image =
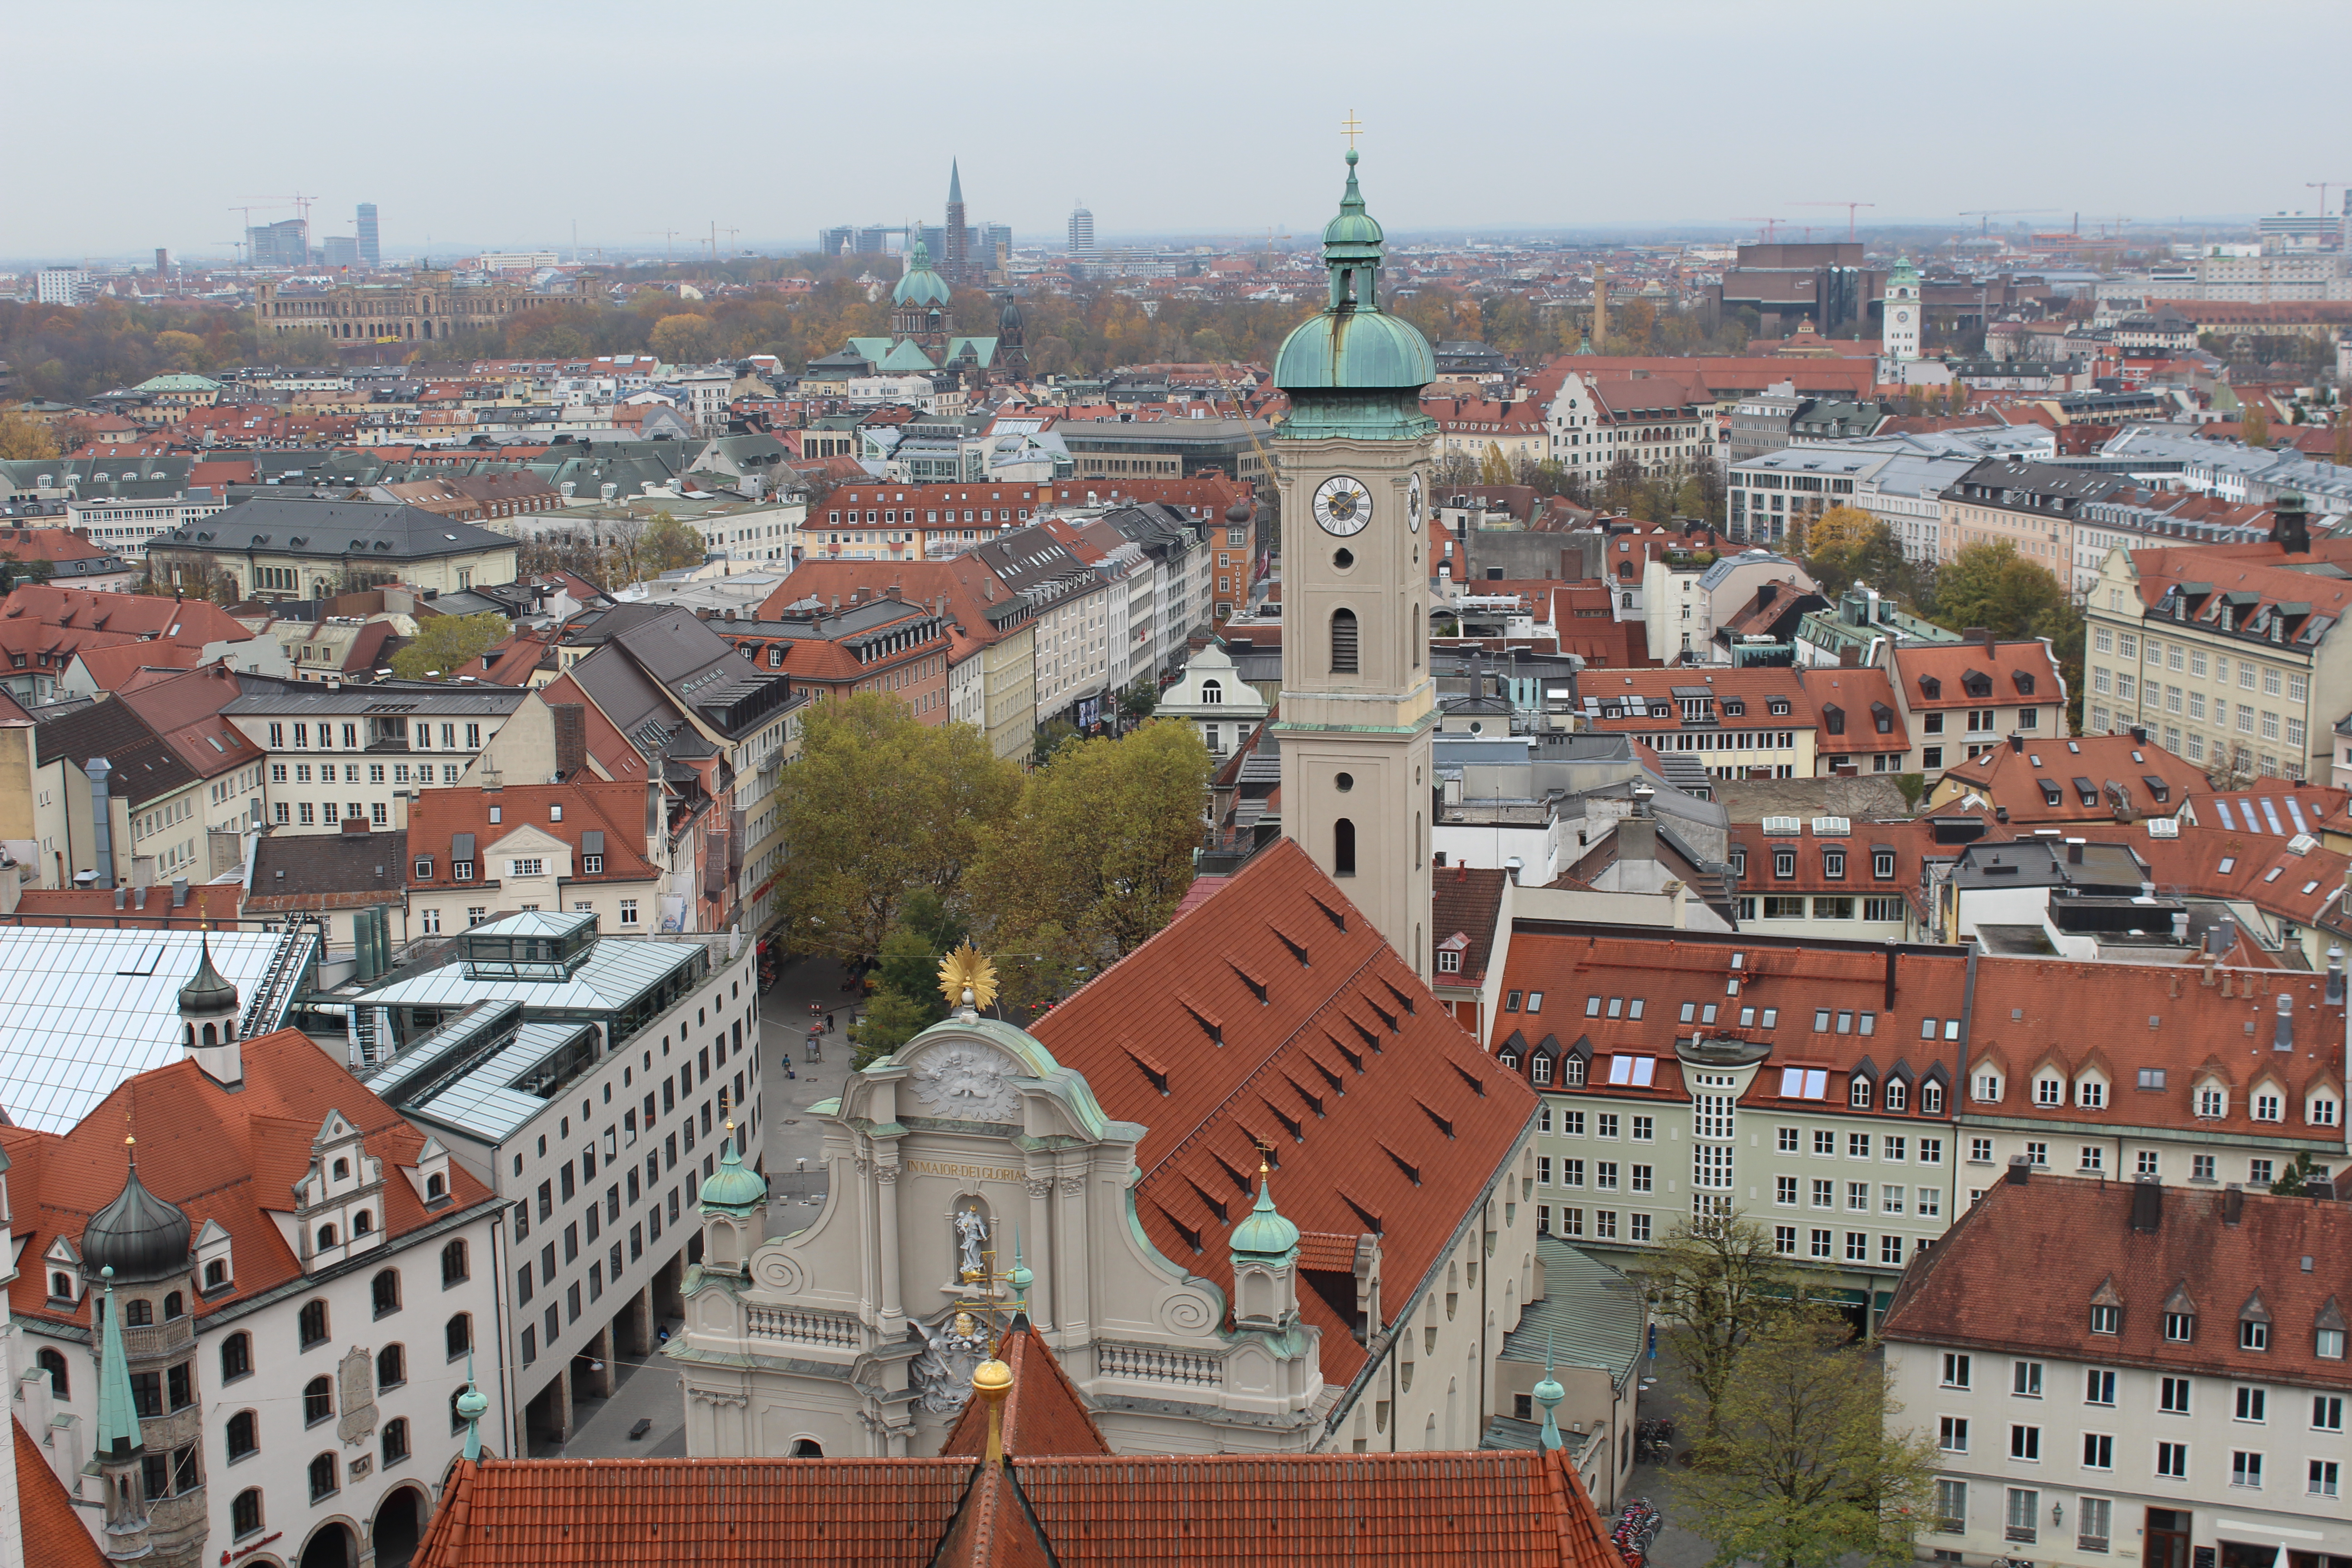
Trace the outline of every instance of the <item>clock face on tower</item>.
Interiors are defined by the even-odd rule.
[[[1410,478],[1407,493],[1407,519],[1410,531],[1417,532],[1422,525],[1424,505],[1423,480],[1417,471]]]
[[[1898,310],[1894,317],[1898,324],[1906,323],[1910,321],[1910,312],[1906,310]]]
[[[1352,476],[1342,474],[1330,477],[1318,486],[1313,495],[1312,509],[1317,523],[1332,535],[1346,537],[1359,532],[1370,521],[1371,500],[1368,488]]]

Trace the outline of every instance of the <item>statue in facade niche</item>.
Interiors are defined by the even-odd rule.
[[[916,1408],[926,1412],[943,1413],[958,1410],[970,1395],[972,1372],[991,1353],[987,1329],[969,1312],[959,1310],[949,1323],[936,1329],[919,1322],[914,1325],[926,1344],[910,1367],[910,1379],[917,1394]]]
[[[957,1211],[953,1221],[961,1254],[960,1271],[967,1280],[984,1277],[983,1244],[990,1238],[986,1218],[976,1206],[967,1206]]]

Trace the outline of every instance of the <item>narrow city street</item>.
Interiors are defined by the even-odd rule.
[[[826,1192],[818,1162],[822,1141],[821,1125],[808,1114],[812,1105],[840,1095],[848,1071],[852,992],[844,989],[844,971],[830,960],[802,960],[789,963],[761,1001],[761,1067],[764,1126],[760,1149],[771,1194],[770,1233],[788,1234],[803,1226],[817,1212]],[[535,1447],[534,1457],[608,1458],[683,1457],[687,1453],[680,1375],[666,1359],[658,1356],[614,1365],[613,1395],[575,1404],[575,1431],[569,1443]],[[808,1026],[828,1016],[835,1026],[822,1037],[821,1060],[807,1059]],[[651,1423],[643,1436],[632,1440],[630,1432],[640,1420]],[[679,1324],[667,1320],[661,1329],[674,1332]],[[812,1001],[823,1011],[813,1017]]]

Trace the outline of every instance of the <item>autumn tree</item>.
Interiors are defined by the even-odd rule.
[[[58,447],[53,434],[46,425],[26,415],[16,405],[0,406],[0,459],[42,460],[58,457]]]
[[[633,514],[604,521],[598,525],[604,542],[604,578],[607,588],[622,587],[671,570],[702,564],[709,552],[702,534],[665,510],[644,518]]]
[[[2019,554],[2011,542],[2001,541],[1967,545],[1936,573],[1932,591],[1922,595],[1921,603],[1932,619],[1952,630],[1983,626],[2002,639],[2049,638],[2070,697],[2070,723],[2078,731],[2081,723],[2084,620],[2066,584],[2038,563]]]
[[[1064,975],[1115,963],[1164,926],[1192,881],[1210,773],[1210,756],[1193,726],[1153,721],[1118,739],[1070,740],[1028,777],[1018,807],[992,835],[973,883],[973,902],[982,915],[993,951],[1033,955],[1058,985]]]
[[[786,839],[793,847],[779,884],[787,939],[793,950],[860,963],[876,958],[912,896],[926,889],[951,910],[959,905],[967,869],[980,858],[989,833],[1011,815],[1024,787],[1018,767],[995,756],[978,730],[966,724],[927,725],[915,720],[894,695],[862,693],[817,702],[805,711],[801,758],[783,773],[777,795]]]
[[[1677,1513],[1716,1549],[1708,1568],[1759,1563],[1768,1568],[1826,1568],[1850,1562],[1893,1565],[1913,1561],[1916,1531],[1927,1522],[1938,1455],[1927,1437],[1904,1433],[1886,1366],[1856,1342],[1844,1321],[1823,1310],[1786,1311],[1763,1326],[1732,1359],[1715,1428],[1694,1446],[1692,1469],[1672,1484]]]
[[[1836,505],[1806,524],[1794,547],[1807,570],[1832,603],[1856,582],[1866,582],[1885,589],[1899,589],[1907,574],[1907,563],[1889,524],[1859,507]]]
[[[1666,1347],[1705,1404],[1705,1426],[1709,1435],[1719,1429],[1740,1354],[1788,1310],[1800,1294],[1794,1274],[1774,1249],[1772,1238],[1765,1227],[1742,1215],[1685,1217],[1649,1255],[1639,1274],[1664,1327]]]
[[[1489,442],[1480,459],[1478,483],[1484,486],[1500,486],[1514,483],[1514,475],[1497,443]]]
[[[708,317],[689,312],[662,316],[651,329],[649,343],[654,353],[666,362],[678,363],[700,363],[709,362],[717,353],[721,333]]]
[[[2259,407],[2248,403],[2242,408],[2241,426],[2242,438],[2249,447],[2267,447],[2270,444],[2270,425],[2267,417]]]
[[[493,611],[460,616],[440,616],[420,621],[418,635],[393,656],[389,664],[394,675],[404,679],[451,677],[512,634],[511,623]]]

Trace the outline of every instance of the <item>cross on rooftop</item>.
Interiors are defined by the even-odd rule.
[[[1342,125],[1343,133],[1347,136],[1350,150],[1354,148],[1357,137],[1360,132],[1360,122],[1357,118],[1355,112],[1351,110]]]

